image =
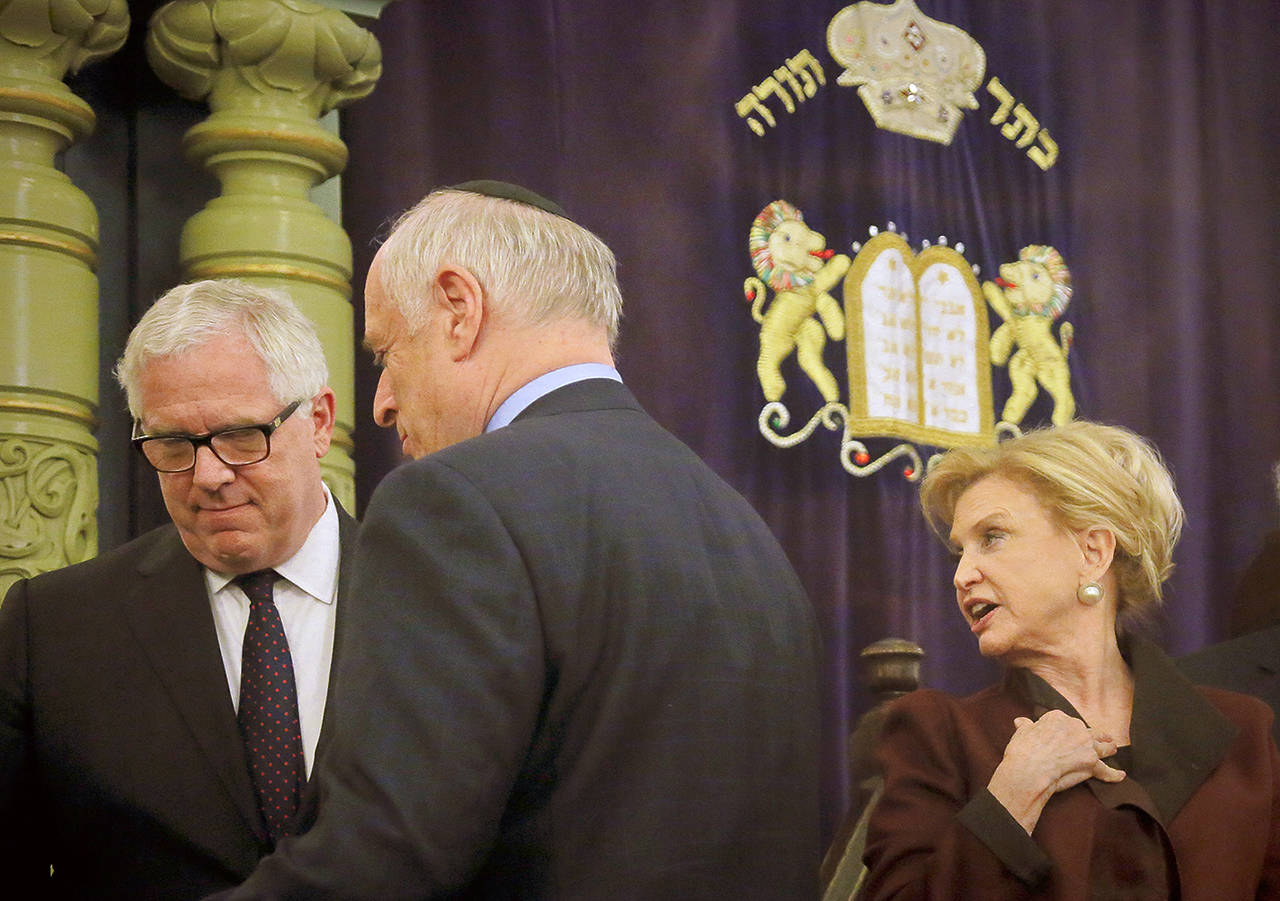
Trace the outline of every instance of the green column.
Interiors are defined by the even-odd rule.
[[[98,399],[98,285],[94,274],[98,252],[98,219],[90,199],[54,166],[56,155],[91,132],[96,121],[92,109],[62,83],[63,76],[118,50],[127,37],[129,18],[126,0],[12,0],[0,9],[0,323],[0,491],[0,596],[15,580],[92,557],[97,551],[97,444],[93,435]]]
[[[328,486],[348,510],[355,510],[352,432],[354,425],[354,346],[351,298],[352,254],[347,233],[310,199],[311,189],[342,171],[348,158],[345,144],[318,121],[327,112],[369,94],[381,72],[381,50],[375,38],[342,13],[304,0],[175,0],[157,10],[149,25],[146,55],[157,75],[186,99],[207,100],[212,114],[185,134],[183,151],[218,178],[222,192],[186,223],[181,240],[181,261],[186,279],[233,277],[285,289],[316,325],[327,353],[338,410],[333,447],[322,463]]]

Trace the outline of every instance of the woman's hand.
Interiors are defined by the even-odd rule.
[[[1124,772],[1108,766],[1102,759],[1114,754],[1118,746],[1112,739],[1089,728],[1083,721],[1058,710],[1051,710],[1035,721],[1022,717],[1015,718],[1015,731],[988,785],[988,790],[1031,835],[1045,805],[1053,794],[1076,785],[1092,777],[1108,782],[1117,782],[1125,778]]]

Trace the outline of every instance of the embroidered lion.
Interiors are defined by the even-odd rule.
[[[1013,390],[1003,410],[1002,420],[1018,425],[1037,395],[1039,383],[1054,400],[1053,423],[1060,426],[1071,420],[1075,412],[1075,401],[1071,391],[1067,358],[1073,339],[1073,326],[1064,321],[1059,328],[1059,340],[1055,341],[1050,326],[1066,311],[1072,292],[1070,273],[1058,251],[1050,246],[1032,245],[1022,249],[1018,261],[1000,265],[998,279],[983,283],[983,292],[988,302],[1004,321],[990,338],[990,354],[993,365],[1005,365],[1006,359]]]
[[[761,324],[757,374],[767,402],[779,401],[787,387],[779,367],[794,350],[801,369],[811,378],[828,404],[839,399],[838,381],[821,359],[828,334],[832,340],[843,340],[846,325],[841,308],[829,291],[844,276],[851,264],[850,258],[827,249],[825,237],[807,226],[799,209],[780,199],[766,206],[753,222],[748,238],[753,267],[760,277],[748,277],[744,282],[745,297],[752,302],[752,317]],[[766,285],[776,293],[766,311]]]

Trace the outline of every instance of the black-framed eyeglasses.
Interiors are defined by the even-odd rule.
[[[206,445],[220,461],[229,466],[243,466],[263,461],[270,455],[270,436],[293,414],[304,400],[297,400],[287,406],[269,423],[237,427],[197,436],[177,435],[150,436],[137,434],[139,424],[135,422],[131,443],[156,471],[167,473],[183,472],[192,469],[195,465],[198,448]]]

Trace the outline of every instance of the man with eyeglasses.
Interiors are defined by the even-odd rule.
[[[236,281],[204,281],[176,287],[155,303],[134,328],[116,371],[135,421],[133,445],[156,474],[171,522],[93,560],[14,584],[0,610],[0,880],[11,897],[191,899],[240,882],[282,837],[304,831],[314,817],[317,797],[309,775],[327,745],[326,707],[336,638],[344,616],[346,566],[356,527],[322,483],[319,459],[329,448],[336,410],[323,352],[313,327],[286,296]]]

